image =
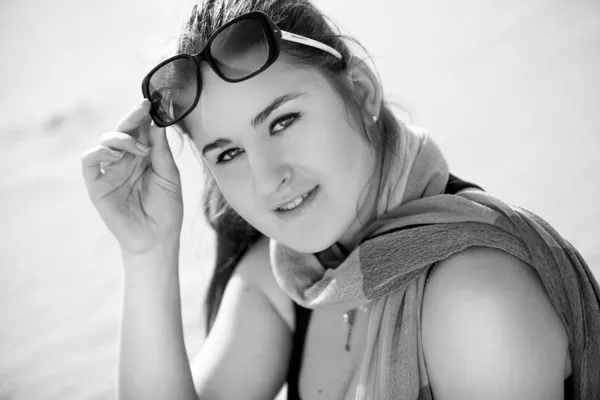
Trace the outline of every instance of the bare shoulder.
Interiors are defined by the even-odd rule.
[[[495,249],[482,247],[471,247],[436,264],[431,272],[427,287],[426,297],[448,294],[455,291],[451,289],[470,289],[471,294],[478,294],[493,295],[499,292],[506,293],[510,292],[519,293],[524,292],[534,297],[538,297],[542,300],[548,300],[548,306],[550,304],[541,281],[533,268],[521,260],[503,251]]]
[[[436,265],[431,273],[423,299],[422,318],[423,345],[432,387],[436,398],[488,398],[492,391],[499,400],[515,395],[532,399],[543,398],[562,398],[563,381],[570,373],[570,364],[568,360],[568,342],[566,332],[547,295],[541,281],[532,267],[515,257],[502,251],[488,248],[474,247],[450,257]]]
[[[265,295],[269,302],[275,309],[291,330],[294,330],[294,311],[292,301],[276,282],[270,262],[269,255],[269,238],[263,237],[251,247],[245,257],[241,260],[235,273],[236,276],[244,281],[247,286],[255,287]]]

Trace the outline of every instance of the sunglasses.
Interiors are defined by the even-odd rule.
[[[342,55],[333,48],[315,40],[281,30],[265,13],[254,11],[231,20],[212,35],[203,49],[195,55],[183,54],[172,57],[162,62],[150,71],[142,81],[143,96],[151,102],[150,115],[157,126],[166,127],[176,123],[188,115],[198,103],[202,87],[202,79],[200,71],[200,62],[204,60],[220,78],[228,82],[240,82],[253,77],[265,70],[276,61],[280,53],[280,44],[282,40],[303,44],[325,51],[342,61]]]

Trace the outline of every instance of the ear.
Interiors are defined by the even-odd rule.
[[[382,89],[378,77],[368,65],[362,60],[353,56],[348,65],[348,77],[354,89],[360,104],[362,104],[363,116],[364,120],[370,124],[378,120],[383,97]]]

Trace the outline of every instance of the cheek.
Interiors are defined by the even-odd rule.
[[[213,176],[221,192],[229,204],[235,208],[237,208],[236,199],[238,203],[240,198],[244,198],[239,194],[244,191],[243,184],[243,180],[237,178],[225,173],[213,173]]]
[[[375,160],[370,145],[361,137],[362,133],[348,127],[345,131],[337,131],[335,143],[332,141],[331,154],[327,159],[329,164],[324,166],[327,176],[330,198],[334,208],[342,220],[353,219],[356,214],[356,208],[360,207],[365,198],[372,176]],[[342,222],[340,226],[346,226]]]
[[[333,178],[337,177],[337,181],[340,186],[351,187],[356,183],[362,183],[362,176],[369,175],[372,169],[373,158],[369,146],[362,137],[362,133],[350,126],[345,124],[338,124],[329,128],[329,131],[322,134],[322,144],[319,148],[319,156],[323,171],[327,171],[327,175],[329,175]]]
[[[324,99],[323,103],[311,110],[314,116],[311,129],[313,133],[310,141],[311,149],[314,154],[313,160],[321,166],[321,170],[330,175],[341,176],[354,175],[356,181],[356,172],[363,172],[364,164],[369,156],[370,149],[364,138],[361,130],[352,119],[346,106],[340,99],[332,95]]]
[[[245,169],[236,168],[236,166],[231,166],[230,170],[213,173],[213,176],[220,190],[228,204],[241,216],[248,221],[251,221],[253,216],[257,215],[260,204],[257,203],[258,199],[253,194],[251,177]]]

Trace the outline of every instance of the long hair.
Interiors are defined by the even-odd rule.
[[[378,121],[374,125],[363,120],[361,99],[355,92],[348,77],[345,73],[347,62],[353,55],[344,40],[354,40],[336,32],[323,14],[307,0],[204,0],[195,6],[179,37],[177,49],[178,53],[194,54],[200,51],[213,33],[220,27],[232,19],[252,11],[263,11],[283,30],[313,39],[328,45],[342,54],[342,61],[324,51],[307,46],[285,41],[281,45],[281,51],[288,55],[293,65],[302,68],[312,68],[320,71],[345,102],[348,117],[361,126],[367,141],[374,150],[378,164],[373,176],[385,176],[390,164],[400,131],[406,128],[394,115],[385,101],[381,103]],[[227,203],[209,172],[205,169],[205,189],[203,199],[203,209],[205,217],[216,234],[216,263],[205,301],[207,334],[212,327],[226,286],[237,265],[251,246],[263,236],[235,212]],[[381,190],[383,182],[379,179],[377,190]],[[182,124],[181,128],[185,133],[185,128]]]

